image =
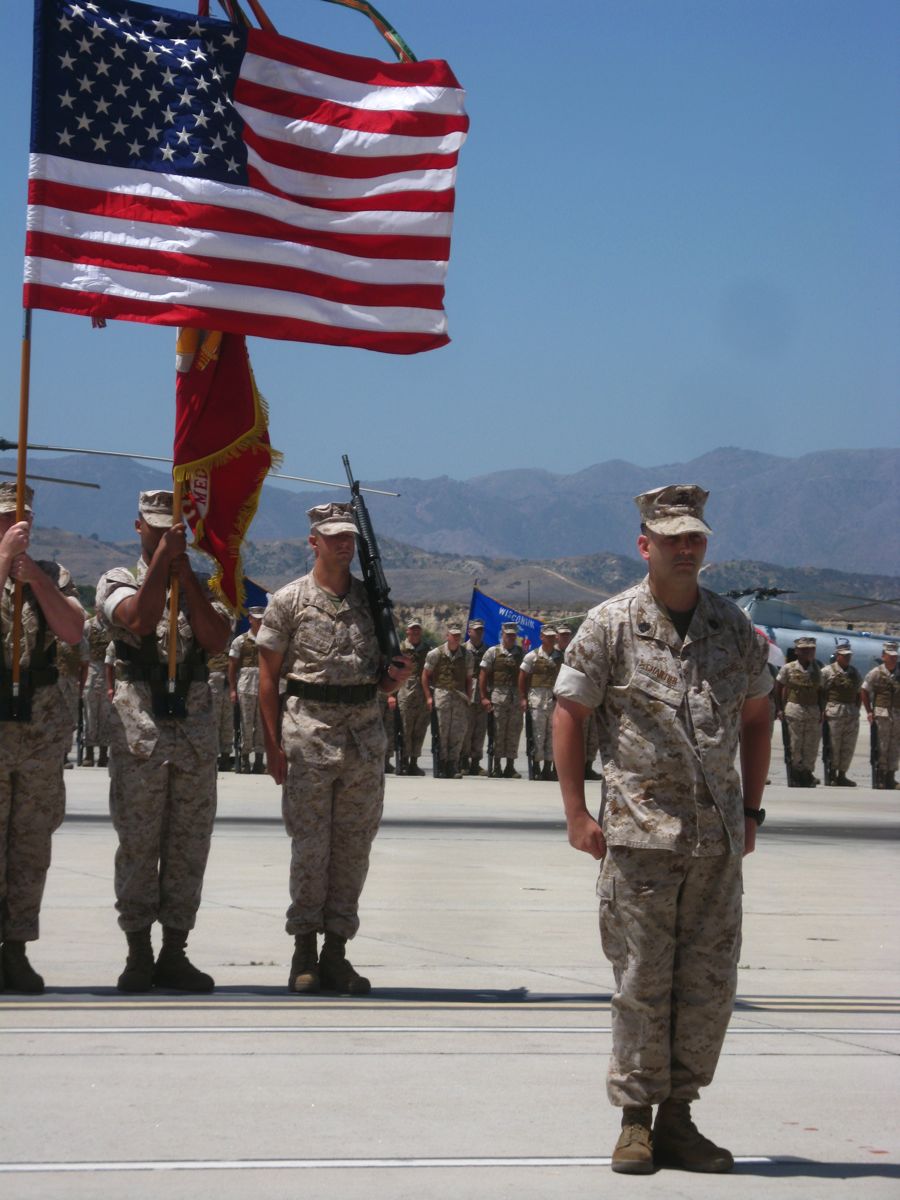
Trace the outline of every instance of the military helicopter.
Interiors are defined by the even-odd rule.
[[[743,590],[735,590],[725,593],[746,612],[752,621],[787,658],[793,658],[794,640],[802,635],[816,637],[816,658],[823,663],[832,661],[837,640],[848,640],[852,651],[854,664],[863,675],[881,659],[882,645],[890,636],[861,631],[849,625],[842,628],[826,627],[806,617],[799,608],[779,598],[793,593],[786,589],[757,587]]]

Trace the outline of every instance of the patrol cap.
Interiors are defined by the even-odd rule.
[[[558,630],[554,626],[544,623],[542,626],[540,631],[542,636],[557,636]]]
[[[519,630],[518,625],[514,622],[504,622],[501,627],[502,633],[515,633],[518,637]]]
[[[485,625],[484,621],[479,618],[469,620],[468,627],[470,630],[475,629],[484,629]]]
[[[266,610],[266,606],[252,606],[247,609],[248,616],[261,619],[265,614]]]
[[[708,534],[713,532],[703,519],[704,509],[709,493],[697,485],[678,484],[665,486],[638,495],[634,499],[639,510],[642,524],[655,533],[670,535],[693,532]]]
[[[308,510],[306,514],[310,522],[310,534],[323,533],[326,537],[348,532],[356,534],[358,530],[353,516],[352,506],[348,503],[332,502],[316,506]]]
[[[0,514],[17,513],[17,485],[12,482],[1,482],[0,487]],[[25,484],[25,501],[24,512],[32,513],[32,505],[34,494],[32,487]]]
[[[462,631],[460,623],[457,621],[451,621],[446,628],[447,635],[461,635]]]
[[[802,636],[795,639],[793,644],[795,649],[799,649],[810,648],[815,649],[817,645],[817,642],[815,638],[807,636]]]
[[[139,492],[139,514],[150,527],[157,528],[170,528],[173,524],[173,492],[166,490],[151,490]]]
[[[883,653],[896,656],[898,653],[898,643],[895,641],[888,641],[883,644]]]
[[[408,629],[417,628],[422,629],[423,627],[422,621],[417,617],[413,617],[407,622],[406,627]]]
[[[835,655],[852,655],[852,649],[848,639],[840,639],[836,642],[835,651]]]

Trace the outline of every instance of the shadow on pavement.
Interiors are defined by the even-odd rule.
[[[900,1166],[888,1163],[881,1164],[875,1163],[822,1162],[800,1158],[780,1157],[766,1162],[737,1162],[731,1174],[777,1178],[797,1177],[831,1179],[893,1178],[900,1179]]]

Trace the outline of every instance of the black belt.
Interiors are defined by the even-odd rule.
[[[123,664],[123,678],[129,682],[143,682],[151,684],[159,684],[168,682],[168,668],[166,664],[146,664],[127,662]],[[177,683],[207,682],[209,677],[209,671],[207,666],[200,664],[187,664],[181,663],[176,665],[175,679]]]
[[[351,705],[362,705],[375,699],[377,692],[377,685],[371,684],[349,685],[345,686],[309,683],[292,679],[287,679],[286,695],[324,703]]]

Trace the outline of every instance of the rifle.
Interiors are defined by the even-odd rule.
[[[787,786],[792,788],[793,782],[792,756],[790,734],[786,718],[782,715],[781,722],[784,757],[786,767],[787,779]]]
[[[870,726],[870,754],[871,776],[872,788],[877,789],[882,787],[880,767],[880,754],[878,728],[874,718]]]
[[[528,777],[531,782],[538,777],[535,760],[535,746],[533,722],[533,718],[530,706],[526,706],[525,717],[526,747],[526,753],[528,764]]]
[[[394,746],[396,761],[396,775],[407,774],[404,766],[405,758],[405,742],[403,729],[402,718],[400,710],[399,701],[397,701],[394,710]]]
[[[380,554],[365,500],[361,497],[359,481],[353,478],[348,456],[344,454],[342,458],[351,490],[351,505],[357,529],[357,550],[379,646],[384,656],[391,660],[396,660],[396,665],[402,665],[402,653],[393,618],[393,604],[390,598],[390,589],[383,571]]]
[[[832,744],[829,723],[826,717],[823,721],[822,736],[822,752],[825,781],[826,785],[832,785],[835,781],[835,774],[833,766]]]
[[[440,732],[437,708],[436,708],[434,688],[431,688],[432,706],[430,718],[430,723],[432,739],[431,744],[433,767],[433,778],[442,778],[441,761],[441,751]]]
[[[83,763],[85,745],[84,726],[84,701],[83,696],[79,696],[78,705],[78,715],[76,731],[76,764],[80,767]]]
[[[242,728],[240,702],[238,701],[233,704],[234,755],[234,773],[242,773]]]

